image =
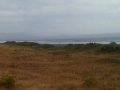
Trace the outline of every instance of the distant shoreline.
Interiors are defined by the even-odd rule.
[[[40,44],[48,44],[56,46],[64,46],[70,44],[86,44],[91,43],[104,44],[110,44],[112,42],[117,42],[115,43],[120,44],[120,41],[113,41],[109,42],[111,41],[103,42],[91,42],[87,41],[89,42],[85,42],[73,41],[13,41],[16,42],[32,42]],[[0,43],[4,43],[8,41],[0,41]]]

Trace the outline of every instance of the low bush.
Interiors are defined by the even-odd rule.
[[[48,44],[41,44],[41,47],[47,49],[54,48],[55,46]]]
[[[54,49],[56,47],[54,45],[46,44],[41,44],[34,42],[25,42],[27,41],[23,42],[18,42],[12,41],[9,41],[5,42],[5,44],[16,45],[26,47],[30,47],[40,49]]]
[[[7,88],[11,88],[14,87],[15,83],[15,78],[11,75],[2,75],[0,78],[0,86]]]
[[[117,45],[117,43],[115,42],[110,42],[110,45]]]
[[[98,51],[101,46],[101,44],[93,43],[89,43],[87,44],[69,44],[64,47],[65,49],[79,51]]]
[[[120,50],[120,46],[118,45],[113,44],[109,44],[107,45],[103,45],[100,49],[101,52],[108,52],[106,53],[113,52],[119,52]]]
[[[23,46],[38,46],[40,44],[33,42],[19,42],[16,44]]]
[[[6,44],[16,44],[16,41],[8,41],[6,42],[4,43]]]
[[[97,47],[101,45],[102,44],[96,43],[87,43],[86,46],[91,47]]]
[[[79,51],[83,50],[85,45],[83,44],[69,44],[65,46],[64,49],[72,50]]]
[[[112,45],[106,45],[102,46],[100,50],[103,52],[114,52],[115,51],[115,47]]]

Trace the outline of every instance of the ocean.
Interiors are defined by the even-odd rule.
[[[111,42],[117,42],[115,43],[120,44],[120,37],[118,38],[88,38],[74,39],[51,39],[47,40],[49,39],[45,40],[29,40],[15,41],[18,42],[25,42],[23,41],[31,42],[35,42],[41,44],[81,44],[94,43],[107,44],[109,44]],[[0,43],[4,43],[7,41],[0,41]]]
[[[111,42],[117,42],[115,43],[120,44],[120,37],[117,37],[113,38],[87,38],[73,39],[53,39],[45,40],[31,41],[32,42],[36,42],[40,44],[81,44],[94,43],[107,44],[109,44]]]
[[[41,44],[81,44],[94,43],[107,44],[109,44],[111,42],[117,42],[115,43],[120,44],[120,38],[84,38],[80,39],[57,39],[45,40],[33,41]]]

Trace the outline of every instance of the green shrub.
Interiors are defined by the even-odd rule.
[[[82,80],[84,81],[82,85],[84,86],[82,87],[92,87],[96,86],[97,82],[95,78],[93,77],[86,77]]]
[[[116,47],[113,45],[103,45],[100,50],[100,51],[105,52],[115,52],[116,51]]]
[[[9,41],[5,42],[5,44],[16,45],[26,47],[30,47],[38,49],[42,48],[43,49],[54,49],[56,47],[54,45],[46,44],[41,44],[34,42],[25,42],[27,41],[23,42],[18,42],[12,41]]]
[[[41,44],[41,47],[45,49],[48,49],[56,47],[55,46],[48,44]]]
[[[117,45],[117,43],[115,42],[110,42],[110,45]]]
[[[16,44],[16,41],[6,41],[8,42],[4,42],[7,44]]]
[[[23,46],[38,46],[40,44],[33,42],[19,42],[16,44]]]
[[[101,44],[93,43],[89,43],[85,44],[69,44],[64,47],[65,49],[79,51],[98,51],[99,49],[102,45]]]
[[[87,43],[86,46],[93,48],[91,47],[95,48],[93,47],[97,47],[101,44],[93,43]]]
[[[119,52],[120,50],[120,45],[119,45],[115,42],[111,42],[110,44],[102,45],[102,47],[100,49],[101,52],[108,52],[106,53],[113,52]]]
[[[15,80],[13,76],[11,75],[2,75],[0,78],[0,86],[7,88],[11,88],[14,87],[15,83]]]
[[[69,44],[67,45],[63,48],[70,50],[80,51],[84,50],[84,46],[86,45],[83,44]]]

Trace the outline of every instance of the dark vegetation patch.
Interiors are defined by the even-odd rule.
[[[105,59],[101,59],[96,62],[101,63],[111,63],[116,64],[120,64],[120,59],[116,59],[106,58]]]
[[[116,88],[112,86],[106,86],[108,87],[104,86],[101,90],[116,90]]]
[[[120,50],[120,46],[118,45],[114,45],[108,44],[110,45],[103,45],[100,49],[100,51],[106,53],[115,52],[119,52]]]
[[[100,49],[99,48],[101,47],[101,44],[93,43],[89,43],[87,44],[69,44],[64,47],[65,49],[77,51],[94,51],[92,50],[96,51]]]
[[[49,52],[52,53],[54,55],[64,55],[69,56],[67,55],[71,52],[61,51],[51,51],[53,52]]]
[[[0,87],[2,87],[9,88],[9,89],[13,87],[14,87],[15,83],[15,78],[11,75],[7,74],[9,75],[1,75],[0,78]]]
[[[64,47],[64,48],[68,50],[81,51],[93,51],[101,53],[116,53],[120,52],[120,45],[115,43],[116,42],[112,42],[109,44],[103,44],[95,43],[81,44],[69,44]]]
[[[62,87],[57,90],[78,90],[77,87],[77,86],[71,84],[69,85],[65,85]]]
[[[25,46],[35,48],[39,50],[43,50],[47,49],[51,50],[58,49],[62,50],[63,48],[63,50],[76,51],[92,51],[97,52],[101,53],[99,52],[104,53],[115,53],[118,52],[116,53],[120,52],[120,45],[115,43],[116,42],[112,42],[109,44],[104,44],[94,43],[80,44],[71,44],[60,46],[62,45],[57,45],[57,46],[49,44],[40,44],[33,42],[18,42],[12,41],[8,41],[4,44],[15,45],[22,46],[27,47]],[[53,51],[54,54],[60,53],[62,52],[58,52],[54,53]]]
[[[95,78],[93,77],[88,77],[90,76],[86,77],[83,79],[83,83],[82,86],[85,87],[95,87],[97,84],[97,82]]]
[[[55,49],[55,46],[50,44],[41,44],[33,42],[18,42],[12,41],[8,41],[6,42],[5,43],[5,44],[14,45],[22,46],[26,47],[30,47],[35,48],[40,50],[51,49]]]

